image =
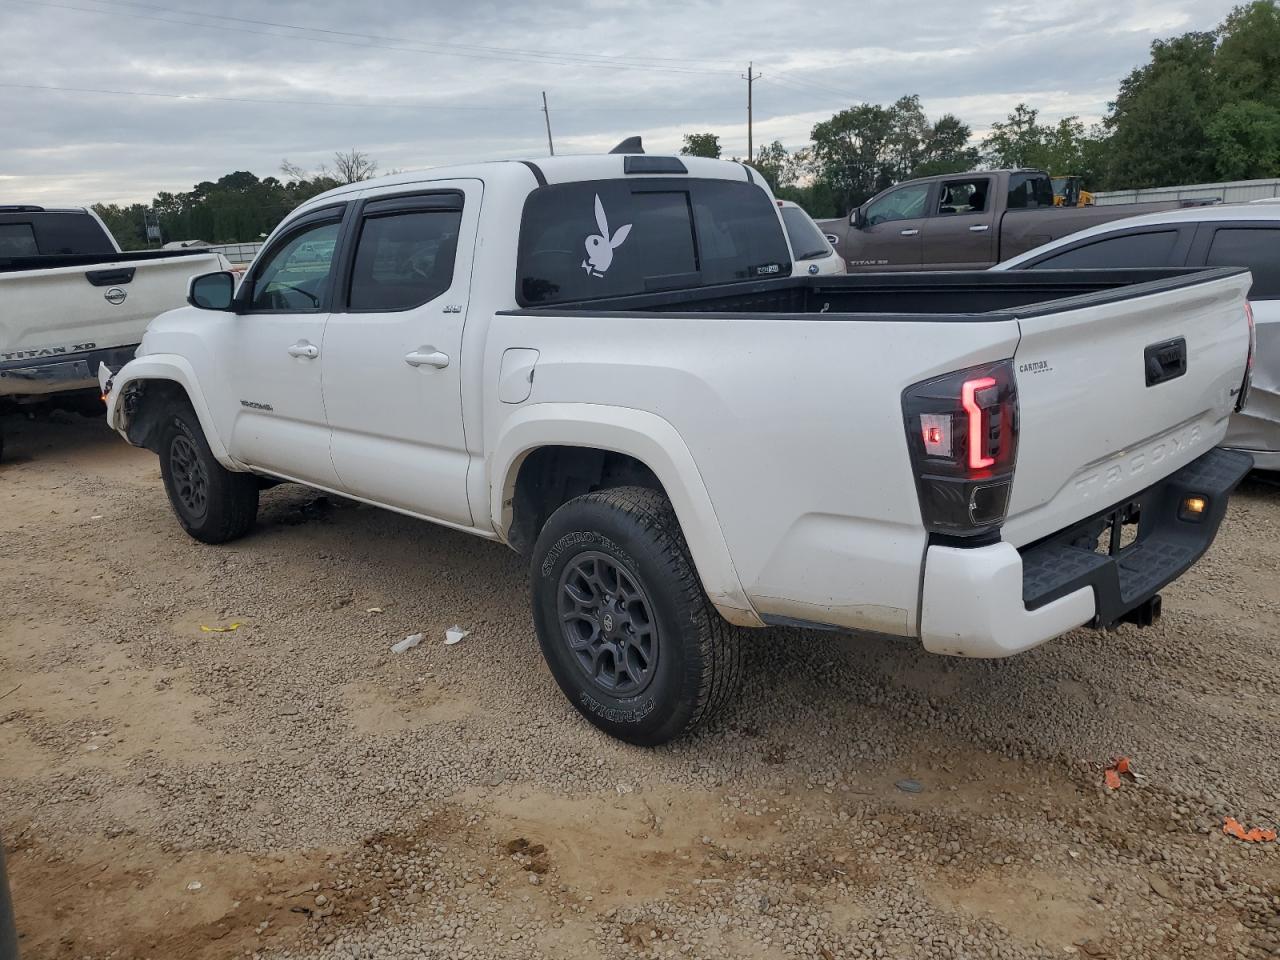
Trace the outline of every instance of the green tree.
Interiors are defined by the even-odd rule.
[[[844,110],[813,127],[810,171],[814,178],[827,184],[840,214],[897,181],[923,175],[964,170],[977,165],[977,151],[968,145],[972,130],[954,115],[946,115],[930,124],[917,95],[907,95],[888,107],[864,103]]]
[[[1233,9],[1218,30],[1219,43],[1214,59],[1214,73],[1221,94],[1225,103],[1246,100],[1274,106],[1280,103],[1280,6],[1270,0],[1261,0]]]
[[[718,135],[708,132],[685,134],[683,138],[683,145],[680,151],[682,155],[717,159],[721,157],[721,147]]]
[[[93,204],[93,208],[122,249],[126,251],[147,249],[148,245],[145,226],[146,205],[139,203],[123,206],[116,204]]]
[[[982,142],[983,157],[989,165],[999,168],[1033,167],[1045,170],[1051,174],[1078,174],[1090,185],[1097,181],[1097,166],[1100,160],[1099,145],[1094,142],[1102,134],[1099,130],[1088,131],[1076,115],[1062,118],[1054,125],[1040,124],[1039,112],[1025,103],[1019,103],[1005,121],[993,123],[991,132]]]
[[[1280,170],[1280,112],[1275,107],[1252,100],[1244,100],[1226,105],[1206,124],[1205,132],[1213,157],[1215,176],[1228,180],[1268,178]]]
[[[780,141],[775,140],[757,150],[752,165],[765,179],[776,194],[781,188],[793,186],[799,175],[799,170],[795,161]]]
[[[1215,174],[1213,151],[1206,130],[1207,119],[1223,105],[1217,102],[1213,74],[1215,36],[1211,33],[1195,32],[1153,43],[1150,62],[1127,75],[1122,82],[1111,112],[1104,122],[1108,134],[1106,185],[1114,187],[1143,187],[1209,181]]]

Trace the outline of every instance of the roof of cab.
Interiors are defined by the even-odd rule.
[[[629,155],[657,159],[662,155],[646,154],[603,154],[599,155],[576,155],[503,160],[440,167],[391,175],[344,185],[313,197],[300,206],[298,210],[338,200],[356,192],[453,179],[476,179],[491,181],[500,178],[526,183],[531,187],[548,184],[621,178],[625,176],[624,162]],[[763,185],[760,175],[740,162],[687,156],[679,156],[688,173],[644,173],[645,176],[692,176],[697,178],[748,181]]]

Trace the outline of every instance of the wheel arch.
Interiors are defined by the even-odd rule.
[[[221,466],[237,472],[243,469],[230,456],[215,427],[210,409],[190,363],[183,357],[171,355],[153,355],[131,361],[114,376],[107,414],[109,425],[135,445],[154,450],[156,429],[167,403],[184,399],[194,410],[211,451]]]
[[[729,622],[745,626],[763,626],[741,584],[711,500],[691,452],[670,422],[647,411],[601,405],[548,403],[527,406],[508,419],[488,460],[490,472],[490,513],[494,531],[517,550],[528,550],[549,513],[565,500],[589,490],[622,485],[653,486],[661,490],[672,504],[703,586],[714,605]],[[554,475],[562,479],[548,491],[546,482],[536,483],[542,495],[530,497],[529,483]],[[541,508],[541,516],[529,517],[530,504]]]

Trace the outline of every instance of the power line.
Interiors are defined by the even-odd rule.
[[[449,49],[444,43],[426,42],[411,44],[391,38],[378,38],[360,41],[335,37],[302,36],[273,33],[225,24],[179,19],[130,12],[130,19],[142,20],[289,40],[303,40],[311,42],[457,57],[465,59],[485,59],[526,63],[541,63],[563,66],[600,66],[606,64],[612,68],[696,75],[721,75],[723,71],[670,66],[654,63],[630,63],[613,60],[592,59],[598,55],[552,54],[501,48],[490,48],[497,52],[461,51]],[[119,16],[120,11],[100,7],[94,8],[44,0],[25,0],[48,7],[92,14]],[[280,25],[282,29],[309,30],[313,28]],[[122,2],[120,0],[89,0],[100,3]],[[207,17],[212,15],[189,12],[188,16]],[[18,0],[0,0],[4,2],[19,5]]]
[[[228,97],[199,94],[182,94],[81,87],[0,82],[0,88],[8,88],[164,99],[276,105],[406,109],[411,110],[439,110],[526,113],[532,110],[528,107],[463,104],[459,105],[419,102],[375,101],[362,102]],[[578,112],[668,112],[669,107],[638,108],[610,107],[577,107]]]
[[[92,2],[140,8],[168,13],[202,17],[219,21],[230,21],[302,31],[397,43],[406,42],[400,37],[371,34],[240,17],[144,3],[139,0],[92,0]],[[650,56],[643,57],[530,50],[521,51],[507,48],[463,43],[456,41],[414,41],[434,46],[446,46],[466,50],[506,54],[517,53],[533,56],[564,57],[602,62],[633,61],[643,66],[649,66],[656,62],[700,64],[719,63],[727,65],[731,62],[710,60],[703,58],[685,58]]]
[[[857,101],[861,99],[846,91],[788,73],[780,71],[774,71],[770,77],[776,82],[781,82],[796,89],[821,92],[837,96],[850,101]]]

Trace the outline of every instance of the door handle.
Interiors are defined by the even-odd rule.
[[[900,236],[914,236],[919,234],[919,229],[904,229],[900,231]]]
[[[319,348],[305,340],[302,340],[289,347],[288,352],[291,356],[299,358],[313,359],[319,356]]]
[[[983,224],[985,225],[975,225],[969,226],[968,230],[975,233],[984,232],[989,229],[989,225]]]
[[[449,356],[440,351],[434,351],[429,348],[408,353],[404,358],[406,363],[413,367],[430,366],[437,368],[446,368],[450,362]]]

